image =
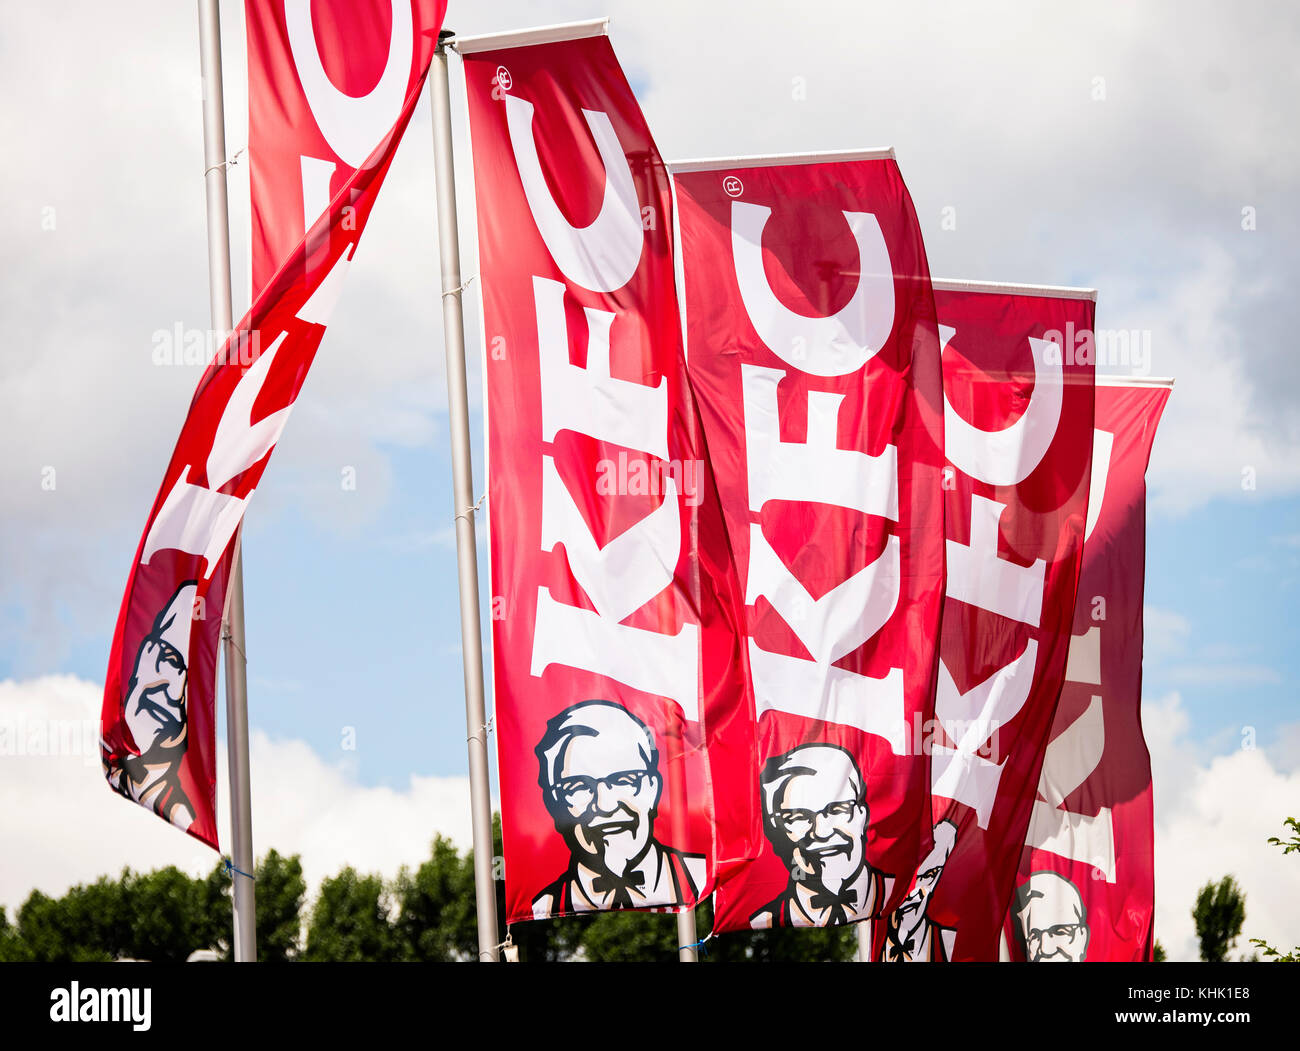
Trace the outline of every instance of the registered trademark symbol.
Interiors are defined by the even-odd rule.
[[[740,179],[734,176],[727,176],[723,182],[723,188],[726,193],[733,198],[738,197],[743,193],[743,186]]]
[[[507,68],[503,66],[498,66],[496,72],[496,84],[505,91],[509,91],[512,85],[512,78]]]

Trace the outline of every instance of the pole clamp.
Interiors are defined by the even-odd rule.
[[[486,490],[480,497],[476,503],[454,516],[454,520],[464,518],[472,522],[475,515],[482,505],[487,496]]]
[[[247,666],[248,660],[246,652],[234,641],[232,632],[227,621],[223,621],[221,631],[220,639],[238,653]]]
[[[471,736],[467,738],[467,742],[476,740],[480,734],[486,735],[494,732],[495,715],[489,717],[485,723],[481,725]]]
[[[476,278],[476,275],[472,275],[459,285],[452,289],[441,292],[443,297],[452,296],[460,296]]]
[[[205,169],[204,174],[205,180],[207,175],[214,171],[233,166],[237,164],[239,156],[245,152],[247,147],[241,147],[237,152],[228,159]]]

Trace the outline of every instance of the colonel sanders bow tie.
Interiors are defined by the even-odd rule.
[[[641,890],[645,882],[645,873],[634,870],[622,876],[610,874],[595,876],[592,881],[593,890],[599,893],[613,893],[612,907],[628,907],[632,906],[631,889]]]
[[[855,889],[847,889],[838,894],[825,890],[811,894],[810,905],[815,909],[831,909],[833,914],[830,923],[842,923],[847,922],[849,909],[856,905],[858,894]]]

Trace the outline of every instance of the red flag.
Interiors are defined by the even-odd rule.
[[[431,59],[444,6],[441,2],[422,8],[406,62],[402,104],[391,125],[378,129],[369,156],[336,192],[307,239],[285,237],[287,258],[201,377],[135,557],[117,623],[107,672],[102,717],[102,750],[105,773],[112,787],[213,847],[217,847],[215,800],[215,691],[217,651],[229,569],[240,522],[313,360],[348,264],[422,87]],[[291,57],[284,47],[260,38],[250,42],[250,87],[255,111],[261,108],[257,95],[271,83],[291,83]],[[265,28],[258,11],[279,5],[249,4],[250,35]]]
[[[738,622],[741,601],[685,373],[671,252],[672,202],[664,165],[607,38],[601,36],[498,47],[461,40],[474,159],[485,339],[494,680],[509,922],[605,909],[689,906],[710,890],[713,880],[714,812],[705,737],[753,742]]]
[[[1145,474],[1157,427],[1170,392],[1168,382],[1098,381],[1092,491],[1066,679],[1052,729],[1007,923],[1009,949],[1013,959],[1130,962],[1151,961],[1154,895],[1151,767],[1140,718],[1145,554]]]
[[[689,368],[746,597],[746,629],[758,719],[758,753],[715,786],[721,805],[759,806],[766,843],[758,859],[724,873],[716,897],[715,930],[849,923],[877,916],[907,887],[929,828],[928,763],[914,736],[931,713],[943,577],[941,379],[928,265],[914,208],[890,150],[876,153],[674,164],[684,267]]]
[[[906,902],[884,925],[883,960],[997,960],[999,935],[1065,670],[1087,509],[1093,415],[1093,292],[935,281],[943,359],[945,414],[947,575],[932,751],[933,848],[921,866]]]
[[[286,0],[282,3],[245,0],[249,87],[249,156],[252,230],[251,253],[252,291],[255,298],[343,190],[358,191],[352,181],[357,169],[382,163],[388,151],[378,148],[391,130],[398,130],[411,87],[419,83],[412,56],[425,54],[436,42],[447,0]],[[341,215],[347,229],[356,231],[356,200],[343,199]],[[309,268],[321,264],[323,244],[313,244],[306,260]],[[331,227],[321,226],[322,240]]]

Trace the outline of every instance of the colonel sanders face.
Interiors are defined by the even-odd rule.
[[[197,586],[193,582],[181,586],[157,618],[139,650],[124,709],[125,722],[141,758],[147,762],[165,761],[171,753],[183,748],[186,738],[187,655]]]
[[[768,837],[796,880],[810,880],[835,893],[857,876],[864,864],[868,811],[864,801],[863,780],[851,756],[841,748],[828,745],[807,745],[768,762],[761,779]]]
[[[621,875],[644,856],[653,840],[653,824],[663,784],[657,768],[658,756],[651,730],[625,709],[609,701],[593,700],[575,705],[550,722],[547,733],[537,748],[541,768],[540,781],[549,811],[576,860],[594,869]]]
[[[1078,890],[1072,882],[1053,872],[1036,872],[1018,889],[1014,906],[1018,930],[1028,962],[1079,962],[1085,960],[1090,931],[1086,922],[1086,910]]]
[[[927,903],[936,886],[955,843],[956,831],[954,824],[949,821],[942,821],[933,828],[934,847],[922,862],[917,873],[914,888],[897,910],[899,927],[904,934],[910,934],[925,917]]]

